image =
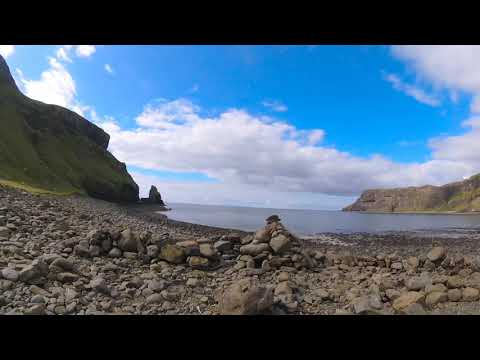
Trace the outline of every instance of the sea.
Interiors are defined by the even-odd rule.
[[[245,207],[170,203],[169,207],[173,210],[163,213],[171,219],[181,221],[198,224],[247,231],[254,231],[265,225],[265,219],[271,215],[275,214],[279,216],[283,224],[294,233],[309,236],[321,233],[380,233],[392,231],[421,231],[457,229],[480,229],[480,214],[380,214],[334,211],[261,208]]]

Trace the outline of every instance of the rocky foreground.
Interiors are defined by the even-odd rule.
[[[285,229],[276,216],[269,217],[265,227],[253,234],[175,222],[155,213],[151,207],[124,207],[82,197],[42,197],[0,186],[0,314],[78,314],[305,314],[480,314],[480,260],[476,254],[475,236],[464,239],[428,241],[419,237],[359,235],[345,236],[330,234],[307,240],[298,238]]]

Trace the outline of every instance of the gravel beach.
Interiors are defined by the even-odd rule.
[[[300,239],[283,226],[280,219],[269,217],[265,226],[254,233],[190,224],[171,220],[154,205],[123,206],[80,196],[63,197],[35,195],[7,187],[0,187],[0,314],[78,315],[101,314],[138,314],[144,315],[177,314],[229,315],[264,314],[339,314],[480,314],[480,259],[477,254],[480,232],[476,230],[456,229],[440,232],[396,232],[380,234],[320,234],[313,237]]]

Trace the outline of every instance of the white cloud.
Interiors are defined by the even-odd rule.
[[[137,118],[138,128],[126,130],[113,121],[100,124],[111,136],[110,149],[114,155],[131,166],[148,169],[178,172],[199,172],[219,181],[204,188],[223,186],[240,195],[245,186],[252,187],[276,194],[290,193],[295,194],[303,193],[352,196],[368,188],[406,186],[431,184],[438,185],[457,180],[480,171],[480,163],[474,159],[479,149],[473,148],[471,152],[451,152],[450,147],[480,144],[480,135],[469,131],[458,139],[450,137],[431,140],[432,159],[422,163],[399,164],[377,154],[367,158],[354,156],[330,147],[316,145],[325,135],[322,129],[300,130],[287,123],[264,117],[256,117],[241,109],[230,109],[213,118],[200,116],[201,108],[184,99],[173,101],[147,106]],[[471,136],[479,140],[468,140]]]
[[[435,138],[430,140],[430,145],[433,151],[432,157],[452,161],[460,161],[465,164],[478,171],[480,168],[480,144],[480,117],[473,117],[463,122],[461,125],[469,130],[464,134],[455,136],[450,136]]]
[[[274,101],[264,100],[261,104],[273,111],[278,112],[284,112],[288,111],[288,107],[280,102],[278,101]]]
[[[463,92],[476,98],[480,93],[480,46],[476,45],[404,45],[400,46],[393,46],[392,49],[394,56],[408,63],[422,80],[430,82],[439,89],[444,89],[455,93],[454,100],[458,95],[456,92]],[[478,112],[478,99],[476,103],[472,104],[472,111]]]
[[[70,45],[61,46],[56,52],[55,55],[58,60],[70,63],[73,63],[71,53],[73,51],[72,55],[85,58],[89,57],[96,51],[96,47],[92,45],[78,45],[76,46]]]
[[[80,57],[90,57],[96,51],[96,47],[93,45],[78,45],[80,46],[76,46],[75,51],[77,56]]]
[[[14,53],[15,47],[14,45],[0,45],[0,55],[4,57],[5,59],[7,58]]]
[[[200,110],[198,106],[196,106],[188,100],[182,98],[171,102],[168,102],[163,99],[159,99],[160,104],[156,106],[147,105],[142,113],[136,119],[138,125],[149,128],[167,129],[171,129],[179,125],[188,122],[192,122],[200,119],[196,113]]]
[[[41,73],[39,80],[32,80],[26,79],[20,71],[16,71],[20,76],[21,86],[26,96],[50,104],[54,104],[69,108],[73,107],[75,104],[76,88],[75,83],[71,75],[64,66],[56,59],[50,56],[49,61],[50,67]]]
[[[60,60],[68,62],[72,62],[71,58],[68,55],[68,50],[66,47],[62,47],[58,49],[56,53],[56,57]]]
[[[312,146],[317,144],[322,141],[325,135],[325,133],[323,130],[317,129],[312,131],[308,134],[308,144]]]
[[[440,105],[440,101],[432,95],[428,95],[425,91],[416,86],[408,84],[402,81],[397,75],[393,74],[384,74],[384,79],[391,83],[394,88],[395,89],[404,93],[409,96],[415,98],[419,102],[430,106],[435,107]]]
[[[110,64],[106,64],[105,63],[104,68],[109,74],[114,74],[114,71]]]
[[[41,73],[40,78],[36,80],[27,79],[21,70],[17,68],[16,72],[18,80],[17,83],[25,95],[33,99],[49,104],[58,105],[69,109],[85,117],[88,115],[92,118],[96,118],[99,122],[100,120],[91,106],[81,104],[77,97],[76,84],[72,76],[65,66],[56,58],[48,58],[49,67]],[[56,54],[58,57],[58,50]]]

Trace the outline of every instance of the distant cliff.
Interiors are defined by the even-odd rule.
[[[49,105],[26,97],[18,89],[4,60],[0,55],[0,179],[26,184],[43,189],[58,192],[77,192],[110,201],[123,202],[138,202],[139,188],[127,171],[126,166],[107,151],[110,137],[106,132],[74,112],[56,105]]]
[[[343,209],[343,211],[384,212],[475,212],[480,211],[480,173],[466,180],[452,183],[441,186],[433,186],[411,187],[391,189],[386,189],[368,190],[362,193],[359,199],[351,205]]]

